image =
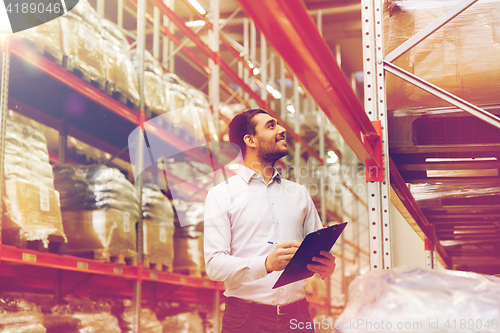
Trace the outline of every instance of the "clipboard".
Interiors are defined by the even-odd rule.
[[[307,269],[307,265],[311,263],[314,256],[320,256],[320,251],[323,250],[329,252],[337,240],[347,224],[347,222],[330,226],[310,233],[306,236],[298,249],[278,279],[273,287],[273,289],[313,276],[315,273]]]

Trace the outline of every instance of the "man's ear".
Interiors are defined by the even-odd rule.
[[[245,135],[243,139],[246,145],[250,147],[255,148],[256,146],[256,142],[255,138],[251,135],[247,134],[248,135]]]

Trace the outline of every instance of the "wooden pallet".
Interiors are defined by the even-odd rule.
[[[107,82],[106,91],[107,94],[120,102],[135,111],[139,111],[139,100],[131,96],[131,94],[127,91],[121,87],[116,85],[116,84],[111,82]]]
[[[115,253],[117,252],[110,253],[106,253],[101,250],[68,250],[68,254],[75,256],[96,260],[100,261],[109,262],[122,265],[135,266],[137,265],[137,260],[136,255],[131,254],[127,253]]]
[[[65,240],[62,236],[56,235],[49,235],[48,238],[49,244],[47,248],[44,246],[44,242],[41,240],[28,240],[20,237],[19,230],[12,230],[12,232],[9,230],[3,230],[3,236],[2,243],[9,245],[15,246],[21,248],[36,250],[42,252],[47,252],[54,253],[62,255],[66,253],[66,245]]]
[[[151,258],[147,255],[143,255],[143,267],[147,269],[151,269],[164,272],[170,272],[174,271],[172,265],[166,265],[159,260],[158,258],[152,257]]]
[[[80,78],[95,87],[105,92],[106,90],[106,80],[104,76],[97,76],[88,72],[85,68],[82,63],[71,58],[64,56],[63,67],[67,70]]]
[[[198,267],[195,267],[191,266],[189,267],[174,267],[173,270],[176,273],[192,276],[197,277],[201,277],[206,275],[207,274]]]
[[[41,54],[53,62],[62,67],[64,62],[63,60],[64,56],[63,55],[62,50],[58,50],[56,47],[42,43],[37,43],[31,40],[24,38],[22,38],[22,42],[29,47],[37,52]]]

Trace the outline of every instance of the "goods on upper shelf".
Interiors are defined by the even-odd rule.
[[[43,325],[43,315],[39,308],[33,303],[31,303],[22,299],[9,297],[0,297],[0,331],[7,333],[13,332],[18,333],[45,333],[46,329]]]
[[[176,223],[174,238],[174,271],[200,277],[205,272],[205,268],[203,248],[203,224],[204,204],[196,202],[188,203],[178,199],[174,199],[173,203],[179,220]],[[182,224],[178,222],[184,222]]]
[[[4,160],[5,180],[5,192],[2,196],[5,209],[2,227],[2,233],[3,243],[23,247],[34,247],[38,249],[49,249],[53,252],[65,252],[63,244],[67,242],[61,219],[61,212],[58,192],[54,190],[54,184],[53,175],[49,161],[46,139],[42,130],[37,123],[31,120],[24,122],[16,118],[8,117],[6,121],[6,139]]]
[[[189,95],[190,106],[193,110],[193,120],[197,115],[201,124],[202,131],[198,131],[198,134],[195,134],[195,139],[203,138],[203,134],[207,141],[218,141],[218,138],[216,132],[215,124],[212,113],[210,111],[210,107],[209,103],[205,94],[198,90],[193,87],[189,87],[187,91],[188,97]]]
[[[129,45],[127,39],[114,23],[102,18],[101,23],[102,28],[100,32],[103,39],[103,46],[104,60],[106,68],[107,92],[109,95],[117,97],[124,104],[130,103],[133,108],[138,108],[140,96],[139,96],[136,72],[129,55]]]
[[[173,268],[174,250],[174,244],[173,237],[175,229],[174,226],[174,214],[172,206],[170,202],[160,190],[157,186],[150,184],[143,187],[142,198],[143,224],[143,233],[144,243],[143,257],[144,267],[148,268],[154,265],[157,270],[167,270],[171,272]]]
[[[167,106],[165,96],[165,85],[162,77],[163,73],[163,70],[159,62],[153,57],[149,51],[145,50],[144,53],[144,67],[145,71],[144,76],[144,101],[149,110],[155,115],[161,115],[167,111]],[[139,61],[136,48],[130,51],[130,56],[137,73],[139,73]]]
[[[86,0],[80,0],[77,6],[69,13],[59,18],[62,28],[62,44],[66,61],[66,68],[70,71],[80,76],[88,82],[97,85],[99,89],[105,90],[106,84],[106,68],[103,53],[103,42],[100,34],[101,26],[101,20],[99,16]]]
[[[377,332],[392,332],[396,329],[400,332],[457,332],[461,323],[464,331],[473,332],[498,332],[498,318],[500,318],[500,278],[468,272],[444,270],[425,270],[420,268],[401,267],[391,270],[376,270],[357,277],[351,284],[349,288],[349,300],[344,311],[335,322],[340,323],[357,322],[355,329],[340,325],[340,332],[355,332],[360,333],[371,332],[378,326]],[[471,322],[465,320],[473,318],[474,325],[481,323],[480,328],[470,326]],[[397,322],[404,324],[396,328]],[[386,326],[390,323],[394,323],[392,327]],[[381,328],[381,323],[387,324]]]
[[[415,75],[470,102],[479,105],[500,104],[500,82],[498,78],[500,74],[498,35],[500,28],[500,0],[487,0],[476,3],[414,47],[400,56],[394,64]],[[386,55],[441,16],[456,4],[452,2],[442,1],[390,1],[384,13],[384,41]],[[387,105],[389,110],[449,106],[445,101],[428,93],[413,85],[392,75],[387,75]]]
[[[118,169],[100,165],[76,167],[71,165],[56,165],[54,169],[55,177],[55,187],[61,192],[61,202],[63,221],[68,234],[68,252],[76,255],[89,256],[96,259],[111,260],[115,257],[126,260],[135,261],[136,253],[136,230],[135,226],[140,214],[139,200],[134,186],[130,183]]]
[[[62,305],[57,305],[52,308],[50,314],[45,314],[44,319],[44,325],[47,329],[47,333],[74,332],[98,332],[121,333],[117,318],[111,314],[111,307],[108,303],[100,301],[96,302],[85,299],[70,299],[70,304]]]

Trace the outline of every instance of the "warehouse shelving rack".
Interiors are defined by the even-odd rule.
[[[38,272],[29,268],[43,269],[46,277],[54,283],[43,281],[41,289],[48,290],[53,289],[56,294],[60,295],[66,292],[57,288],[68,274],[77,275],[75,285],[80,287],[91,284],[92,280],[106,281],[102,285],[119,285],[118,294],[133,295],[135,299],[135,310],[140,306],[141,284],[145,280],[143,298],[153,299],[152,288],[182,287],[190,291],[202,290],[208,291],[201,300],[196,292],[182,298],[202,302],[213,299],[215,315],[217,317],[219,298],[222,285],[208,280],[142,269],[141,263],[134,267],[103,263],[69,256],[60,256],[48,253],[41,253],[2,245],[0,255],[1,261],[24,264],[21,266],[1,265],[0,271],[19,287],[24,285],[21,278],[23,271]],[[2,42],[1,92],[0,97],[2,129],[0,136],[3,148],[5,119],[7,107],[57,129],[62,133],[60,150],[58,156],[52,156],[53,160],[66,161],[64,140],[70,135],[114,155],[120,150],[102,138],[66,122],[63,117],[54,117],[10,96],[8,92],[10,63],[12,58],[41,72],[43,77],[47,77],[98,107],[103,113],[124,125],[128,129],[132,129],[147,120],[143,111],[135,112],[63,69],[38,54],[17,41],[11,40]],[[194,33],[184,23],[172,10],[160,2],[154,1],[155,7],[171,21],[166,24],[158,25],[159,15],[138,15],[147,19],[160,31],[174,43],[199,67],[211,77],[210,98],[213,109],[217,110],[219,95],[219,85],[231,95],[227,102],[234,98],[243,104],[249,105],[245,95],[249,96],[261,107],[270,110],[269,95],[266,89],[261,89],[261,97],[252,89],[248,61],[250,52],[238,57],[241,70],[237,74],[219,58],[218,51],[213,45],[209,47]],[[303,73],[299,73],[294,79],[294,95],[292,99],[296,113],[294,128],[281,121],[296,142],[294,160],[296,168],[300,163],[301,148],[323,164],[325,157],[325,145],[337,152],[341,158],[339,151],[329,139],[325,137],[324,118],[320,118],[318,129],[320,146],[319,154],[298,136],[301,126],[299,112],[302,108],[300,97],[306,95],[299,93],[299,79]],[[209,67],[188,49],[183,42],[176,38],[172,32],[174,23],[211,59]],[[159,129],[155,134],[162,138],[166,143],[182,148],[185,143]],[[240,86],[240,91],[235,91],[217,75],[219,66],[228,76]],[[367,133],[368,142],[376,141],[376,133],[365,120],[358,129]],[[326,211],[323,200],[321,210],[322,220],[342,221],[334,213]],[[138,22],[137,46],[143,45],[145,37],[144,26],[145,22]],[[358,138],[356,150],[366,150],[367,154],[373,156],[373,147]],[[319,105],[331,121],[335,116],[330,108],[325,108],[327,101],[323,100]],[[286,118],[286,105],[282,102],[280,115],[276,112],[271,113],[278,119]],[[265,88],[268,83],[266,69],[261,75],[260,85]],[[342,120],[344,125],[359,121],[343,115]],[[282,77],[292,77],[285,71],[285,63],[281,59]],[[144,10],[145,2],[140,0],[136,7],[140,13]],[[267,51],[261,49],[261,61],[267,62]],[[311,303],[321,306],[328,306],[324,300],[315,300]],[[363,252],[357,244],[347,241],[358,253]],[[135,332],[137,328],[139,311],[135,311]],[[213,11],[218,12],[218,2],[213,0]],[[213,40],[218,40],[219,37],[214,28]],[[226,40],[224,44],[232,49],[231,42]],[[255,48],[255,40],[246,42],[252,44],[250,48]],[[358,137],[353,129],[350,137]],[[66,286],[74,293],[75,286]],[[262,36],[263,45],[267,45],[266,39]],[[216,119],[220,116],[218,112],[213,112]],[[345,187],[355,194],[355,192],[344,183]],[[343,75],[338,70],[335,75]],[[286,92],[282,90],[283,100]],[[142,77],[141,90],[144,82]],[[174,54],[169,54],[172,60]],[[133,0],[128,2],[134,4]]]

